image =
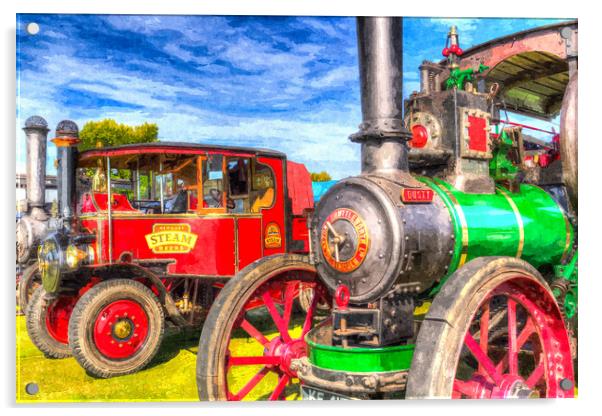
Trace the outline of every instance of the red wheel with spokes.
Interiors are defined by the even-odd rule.
[[[147,287],[140,282],[124,279],[116,279],[98,283],[85,293],[76,304],[69,322],[69,344],[77,362],[91,374],[98,377],[105,378],[134,373],[145,367],[155,356],[161,344],[164,331],[164,319],[163,310],[156,295]]]
[[[211,309],[204,325],[200,341],[197,362],[197,385],[200,400],[278,400],[292,398],[299,394],[297,374],[292,365],[293,360],[306,355],[305,335],[313,326],[321,312],[317,305],[331,304],[326,289],[317,280],[316,271],[305,256],[284,254],[264,258],[245,268],[223,288]],[[301,293],[310,289],[314,292],[308,308],[295,308],[294,303]]]
[[[51,299],[45,299],[46,292],[43,287],[38,287],[32,295],[26,310],[26,327],[30,338],[33,344],[48,358],[63,358],[68,357],[72,354],[68,344],[68,323],[74,306],[77,300],[76,296],[61,296]]]
[[[512,258],[481,258],[468,263],[450,277],[434,301],[420,329],[408,382],[406,398],[444,397],[459,398],[528,398],[573,397],[575,384],[569,339],[562,317],[551,290],[537,271],[524,261]]]

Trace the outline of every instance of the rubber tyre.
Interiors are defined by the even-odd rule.
[[[26,310],[26,326],[28,334],[32,342],[44,355],[47,358],[57,359],[71,357],[71,350],[68,344],[62,343],[58,341],[49,334],[46,324],[46,315],[47,305],[43,299],[46,293],[43,287],[38,287],[32,295]]]
[[[476,310],[491,290],[508,280],[509,276],[519,273],[544,287],[553,299],[551,289],[538,271],[528,263],[520,259],[507,257],[482,257],[469,262],[451,275],[435,298],[423,322],[417,338],[412,363],[409,371],[405,398],[410,399],[439,398],[451,398],[457,363],[464,338]]]
[[[223,287],[211,308],[204,324],[199,343],[197,358],[196,374],[198,394],[201,401],[227,401],[227,396],[224,388],[226,384],[223,358],[228,345],[228,339],[234,321],[250,296],[264,283],[287,270],[301,270],[315,273],[315,268],[310,264],[307,256],[292,254],[278,254],[271,256],[265,257],[249,265],[242,270]]]
[[[164,333],[164,313],[162,307],[154,293],[147,287],[136,281],[125,279],[116,279],[104,281],[94,286],[83,295],[77,303],[74,309],[69,322],[69,345],[74,356],[78,362],[89,374],[101,378],[107,378],[134,373],[140,370],[150,363],[160,348]],[[106,357],[96,348],[93,337],[94,325],[99,312],[106,306],[113,302],[124,299],[134,301],[141,305],[148,317],[148,335],[142,348],[129,358],[121,360],[114,360]]]
[[[27,309],[27,306],[33,294],[37,288],[41,283],[41,279],[38,270],[38,266],[37,262],[25,269],[21,278],[18,285],[18,296],[17,303],[19,306],[21,314],[24,314]]]

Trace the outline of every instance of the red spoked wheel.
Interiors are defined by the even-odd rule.
[[[318,305],[331,304],[327,290],[317,280],[314,268],[308,262],[306,257],[295,255],[278,255],[258,261],[244,269],[222,289],[206,320],[199,345],[197,364],[197,386],[201,400],[283,400],[297,397],[299,393],[297,374],[292,364],[293,360],[307,355],[304,335],[312,328],[320,314],[325,314]],[[308,308],[296,307],[296,300],[301,293],[313,291]]]
[[[568,335],[557,304],[548,286],[536,270],[522,260],[505,258],[481,258],[473,261],[450,277],[435,300],[421,327],[409,376],[406,398],[444,397],[459,398],[532,398],[573,397],[575,382]]]
[[[122,299],[111,303],[103,308],[99,313],[95,322],[93,335],[95,344],[99,351],[105,356],[112,359],[121,359],[129,357],[133,355],[143,346],[149,332],[148,325],[148,317],[143,307],[138,303],[132,300],[126,299]]]
[[[566,334],[564,327],[554,314],[554,299],[540,295],[546,288],[536,287],[518,277],[496,288],[480,307],[464,339],[463,353],[457,369],[452,398],[500,398],[523,397],[565,397],[572,396],[571,392],[562,391],[561,382],[572,379],[572,367],[570,345],[564,341]]]

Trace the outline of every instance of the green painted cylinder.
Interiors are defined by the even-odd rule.
[[[450,274],[469,260],[484,256],[508,256],[521,258],[536,267],[561,264],[570,251],[574,238],[572,226],[561,208],[549,194],[537,186],[521,184],[519,192],[513,193],[501,186],[497,186],[495,194],[469,194],[459,191],[444,181],[422,178],[423,182],[430,186],[444,202],[448,209],[454,225],[455,240],[454,251],[449,270]]]
[[[358,372],[385,372],[409,370],[414,350],[414,345],[401,345],[376,348],[365,348],[359,347],[347,348],[332,345],[330,335],[332,331],[332,327],[328,325],[323,325],[313,329],[306,335],[305,339],[307,346],[309,361],[314,365],[321,368],[335,371]]]

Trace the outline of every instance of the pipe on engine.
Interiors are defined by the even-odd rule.
[[[573,208],[577,213],[578,205],[578,122],[578,74],[576,71],[571,76],[567,85],[561,108],[560,133],[560,149],[563,174],[563,180],[567,188],[568,194]]]
[[[402,46],[402,17],[357,17],[358,52],[360,76],[362,119],[358,132],[350,136],[351,141],[361,143],[362,173],[380,175],[387,177],[396,176],[400,171],[408,172],[408,159],[406,142],[411,136],[403,124]]]
[[[77,124],[70,120],[64,120],[59,122],[56,128],[56,136],[52,141],[57,147],[57,158],[58,162],[57,175],[58,204],[60,213],[65,221],[65,224],[69,224],[69,220],[74,217],[75,205],[76,167],[78,154],[77,145],[80,141],[79,136],[79,130]]]
[[[46,169],[46,146],[47,134],[49,131],[47,122],[43,117],[35,115],[28,118],[23,129],[26,135],[26,146],[27,150],[26,171],[27,176],[26,191],[26,198],[29,212],[32,218],[36,220],[43,221],[47,219],[47,214],[45,210],[45,191]]]

